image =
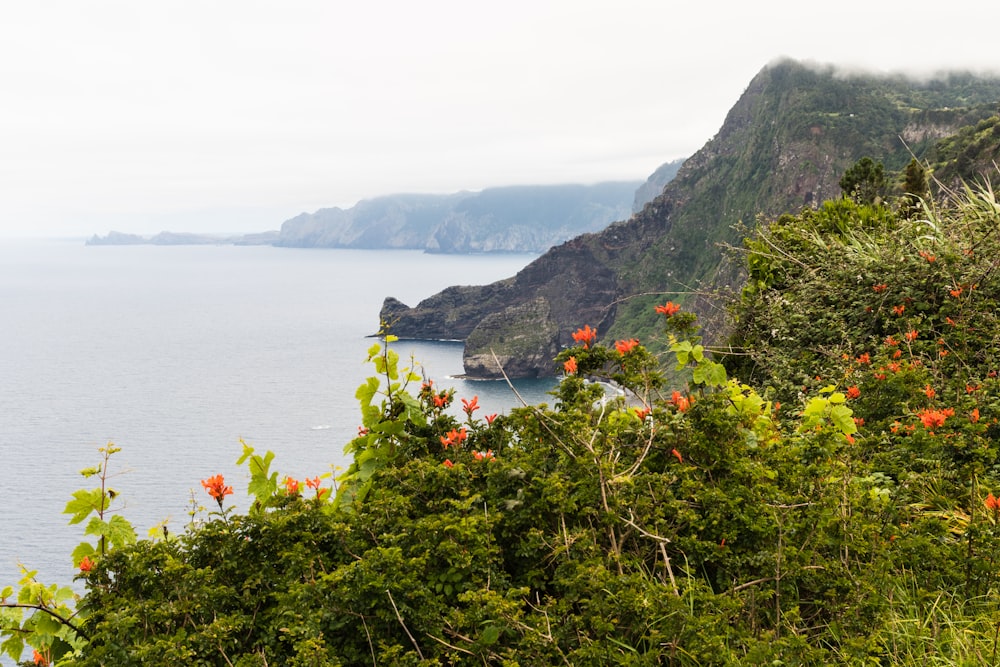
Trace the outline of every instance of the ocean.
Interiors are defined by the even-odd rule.
[[[17,583],[21,563],[47,582],[70,583],[74,574],[69,553],[84,538],[82,525],[68,526],[64,508],[74,489],[95,487],[97,478],[84,479],[78,471],[100,463],[98,448],[112,442],[122,449],[109,462],[110,484],[118,493],[117,511],[132,522],[141,537],[163,520],[174,533],[185,529],[192,505],[212,505],[199,481],[220,472],[237,492],[227,500],[245,508],[247,473],[234,463],[241,454],[241,437],[260,452],[275,451],[274,470],[302,479],[349,465],[342,448],[356,434],[360,415],[354,391],[374,370],[364,362],[384,296],[392,295],[411,305],[452,284],[483,284],[512,275],[532,260],[534,255],[432,255],[419,252],[276,248],[267,246],[85,246],[81,240],[0,240],[0,534],[0,586]],[[437,386],[454,386],[459,397],[478,396],[485,413],[507,411],[518,402],[504,382],[460,380],[462,343],[401,341],[393,345],[404,359],[413,355]],[[519,381],[516,388],[532,403],[548,401],[552,380]]]

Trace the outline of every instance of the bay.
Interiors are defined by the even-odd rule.
[[[40,580],[68,583],[74,574],[69,553],[84,538],[82,526],[69,526],[62,511],[73,490],[93,487],[97,480],[80,477],[79,470],[99,464],[98,448],[112,442],[123,450],[110,460],[111,484],[120,495],[116,509],[135,525],[141,537],[165,519],[171,531],[183,530],[194,507],[211,504],[198,482],[220,472],[238,492],[227,500],[245,508],[246,471],[234,464],[241,452],[241,437],[260,452],[275,451],[275,470],[300,479],[348,465],[342,448],[357,433],[359,411],[354,392],[373,370],[364,362],[383,297],[390,295],[412,304],[452,284],[483,284],[512,275],[535,257],[531,255],[433,255],[412,251],[288,249],[265,246],[86,246],[79,240],[0,240],[0,523],[0,585],[17,582],[20,564],[38,570]],[[405,359],[412,355],[438,387],[454,386],[459,397],[478,396],[485,413],[507,411],[518,402],[505,383],[461,380],[461,343],[401,341],[393,345]],[[516,383],[528,402],[545,402],[553,382],[543,380]]]

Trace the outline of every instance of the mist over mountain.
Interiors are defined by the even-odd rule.
[[[493,187],[479,192],[461,192],[447,195],[415,194],[389,195],[362,201],[349,209],[329,208],[302,214],[283,223],[276,246],[302,247],[419,249],[434,252],[462,253],[477,252],[541,252],[578,234],[601,229],[611,222],[627,216],[640,181],[583,184]]]

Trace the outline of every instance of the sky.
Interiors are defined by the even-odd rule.
[[[745,3],[596,0],[422,0],[289,0],[265,2],[253,0],[48,0],[1,3],[0,17],[0,237],[85,236],[114,230],[145,235],[165,230],[209,233],[254,232],[276,229],[288,218],[325,207],[350,207],[361,199],[399,192],[447,193],[507,185],[643,180],[665,161],[690,156],[711,139],[756,72],[779,57],[874,71],[923,73],[948,69],[1000,72],[1000,53],[985,25],[998,13],[992,2],[959,2],[929,10],[912,1],[766,2]]]

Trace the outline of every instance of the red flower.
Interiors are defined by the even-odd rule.
[[[856,385],[852,385],[852,386],[848,388],[846,394],[848,399],[855,399],[860,397],[861,393],[859,389]]]
[[[298,495],[300,482],[294,478],[286,477],[284,482],[286,489],[286,493],[289,495]]]
[[[655,312],[664,314],[668,318],[672,316],[678,312],[681,308],[680,306],[669,301],[663,305],[657,305],[655,308]]]
[[[863,364],[870,364],[870,356],[868,353],[864,353],[857,358],[858,363]]]
[[[472,413],[481,407],[478,404],[478,396],[474,396],[472,400],[469,401],[463,398],[462,401],[463,406],[463,410],[471,420]]]
[[[635,413],[639,420],[644,422],[649,415],[651,411],[647,406],[642,408],[636,408]]]
[[[884,284],[877,284],[872,287],[873,291],[877,292],[875,293],[880,293],[885,291],[888,289],[888,285],[883,283]]]
[[[896,315],[902,315],[905,309],[905,305],[901,304],[898,305],[893,307],[893,311],[894,311]]]
[[[223,475],[220,474],[201,481],[201,484],[210,496],[217,500],[221,507],[224,496],[233,494],[233,487],[225,485]]]
[[[445,391],[440,394],[433,395],[433,403],[436,408],[442,408],[447,407],[450,401],[450,397]]]
[[[885,345],[891,347],[898,345],[900,343],[891,335],[885,338]]]
[[[88,556],[84,556],[79,565],[79,569],[81,573],[88,573],[92,571],[94,564],[92,560]]]
[[[671,455],[675,456],[680,463],[683,463],[683,458],[680,452],[675,448],[671,451]]]
[[[491,425],[497,417],[497,413],[493,413],[489,415],[484,416],[487,423]]]
[[[454,464],[450,459],[447,459],[443,461],[442,465],[443,465],[447,468],[451,468],[455,465]]]
[[[361,437],[365,436],[369,433],[368,429],[363,426],[358,426],[358,436]]]
[[[928,384],[926,384],[924,390],[925,395],[929,398],[934,398],[936,394],[935,390]]]
[[[904,334],[904,336],[908,342],[912,342],[917,338],[919,334],[917,330],[910,330]]]
[[[639,341],[634,338],[627,340],[622,340],[616,341],[615,346],[620,355],[624,356],[630,353],[639,345]]]
[[[980,386],[981,385],[971,385],[967,383],[966,386],[966,392],[970,394],[975,392],[975,391],[979,390]]]
[[[585,349],[589,348],[591,343],[592,343],[596,340],[597,332],[588,325],[587,325],[572,334],[574,341],[582,344]]]
[[[484,452],[480,451],[473,452],[473,457],[478,461],[490,461],[496,459],[492,450],[488,450]]]
[[[958,286],[957,288],[949,290],[952,297],[956,298],[960,297],[963,291],[963,287],[962,286]]]
[[[970,414],[969,417],[971,423],[977,423],[980,418],[979,408],[974,408]]]

